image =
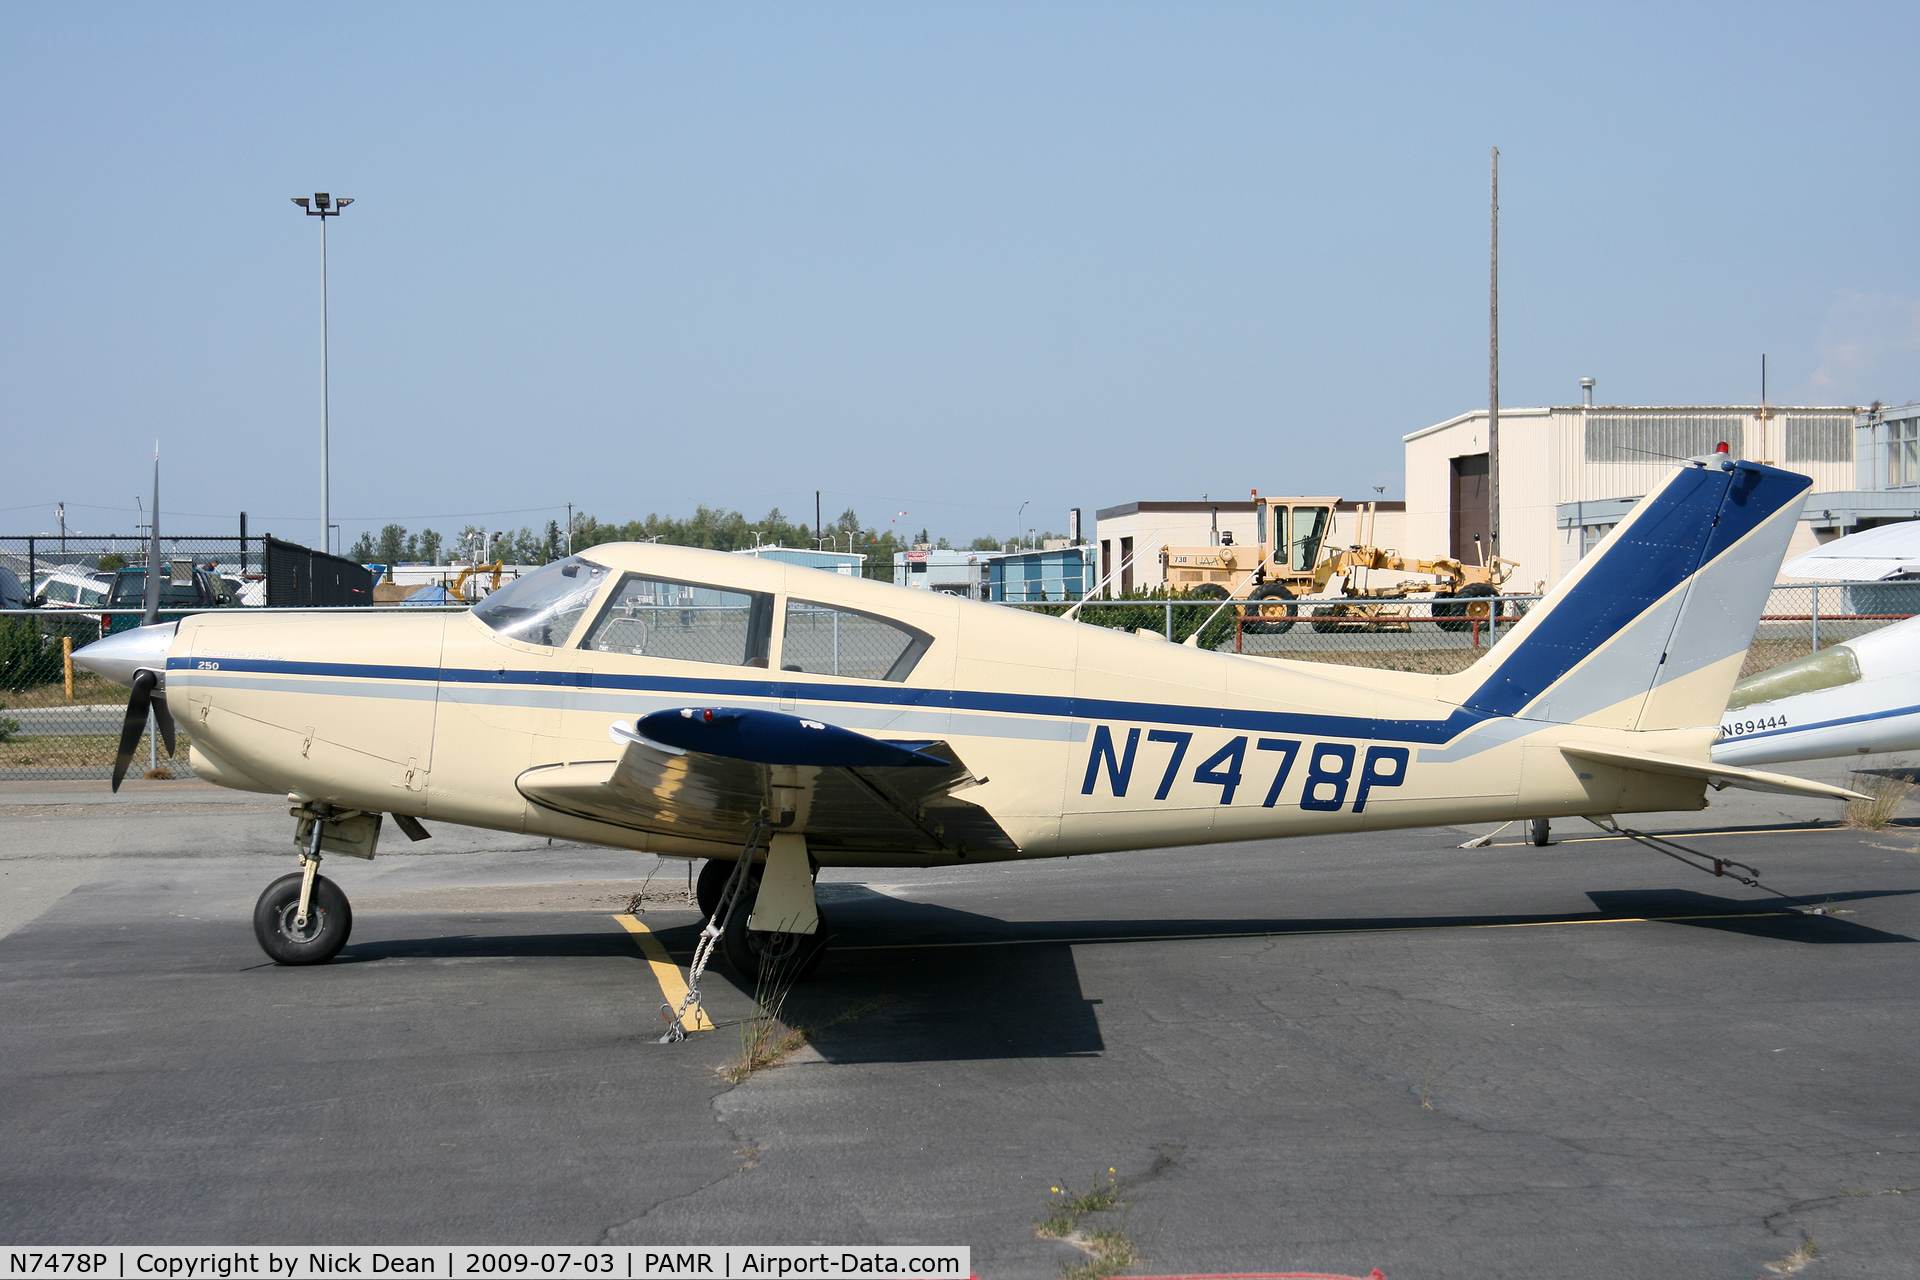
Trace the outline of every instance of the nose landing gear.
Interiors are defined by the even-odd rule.
[[[293,797],[297,802],[291,813],[296,819],[296,846],[301,849],[300,871],[280,877],[269,884],[256,903],[253,919],[256,938],[270,959],[281,965],[312,965],[330,961],[347,943],[352,927],[352,912],[346,896],[334,882],[318,874],[323,838],[329,850],[371,859],[376,848],[381,815],[354,810],[343,810]]]

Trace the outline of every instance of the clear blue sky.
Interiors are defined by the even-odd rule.
[[[537,525],[572,501],[606,521],[713,504],[811,519],[813,499],[963,539],[1029,524],[1063,528],[1067,507],[1277,491],[1400,494],[1401,434],[1485,403],[1487,147],[1502,148],[1503,403],[1576,403],[1582,374],[1613,404],[1752,402],[1764,350],[1775,402],[1859,403],[1920,398],[1920,210],[1913,75],[1920,6],[1287,6],[1275,4],[235,5],[13,3],[0,8],[0,414],[0,533],[50,530],[57,498],[78,529],[130,531],[156,436],[165,454],[168,531],[228,531],[243,508],[256,528],[317,541],[318,229],[288,199],[323,188],[358,202],[332,226],[334,512],[349,540],[367,525]]]

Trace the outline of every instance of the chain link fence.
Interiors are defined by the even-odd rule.
[[[1486,654],[1539,599],[1532,596],[1507,596],[1486,602],[1485,617],[1434,616],[1430,604],[1414,601],[1405,614],[1363,619],[1315,617],[1308,602],[1294,618],[1244,617],[1240,605],[1206,600],[1087,601],[1080,607],[1079,620],[1090,625],[1154,632],[1177,644],[1199,629],[1201,644],[1219,651],[1432,674],[1459,672]],[[0,780],[107,779],[124,717],[127,691],[68,664],[67,654],[101,635],[103,614],[97,610],[0,610]],[[1747,676],[1920,613],[1920,581],[1775,586],[1741,673]],[[134,775],[153,769],[175,778],[192,777],[188,723],[179,719],[179,748],[170,761],[147,734],[136,751]],[[1060,616],[1069,605],[1007,605]]]

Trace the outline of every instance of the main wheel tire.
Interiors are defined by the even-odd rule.
[[[1188,593],[1188,599],[1221,600],[1228,599],[1230,594],[1226,588],[1215,583],[1204,583],[1191,588]]]
[[[742,979],[763,987],[805,980],[816,970],[823,959],[829,940],[829,928],[823,911],[814,934],[777,933],[749,929],[746,924],[751,915],[751,899],[742,899],[729,916],[720,940],[720,948],[729,964]]]
[[[720,859],[710,859],[705,862],[698,874],[695,884],[696,901],[704,919],[711,919],[719,906],[722,893],[736,866],[736,862]]]
[[[352,913],[346,897],[335,883],[323,876],[315,876],[305,928],[296,927],[303,874],[295,871],[270,883],[257,901],[253,918],[256,937],[265,953],[277,964],[293,966],[325,963],[339,953],[348,940],[352,926]]]
[[[1292,629],[1298,610],[1293,592],[1284,584],[1279,582],[1269,582],[1256,587],[1249,596],[1249,603],[1242,607],[1243,629],[1248,634],[1285,634]]]
[[[1468,624],[1462,620],[1466,606],[1458,602],[1452,597],[1436,597],[1431,606],[1431,614],[1440,630],[1451,632],[1467,631]]]

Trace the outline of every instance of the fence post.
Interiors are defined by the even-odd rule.
[[[1819,616],[1818,609],[1820,589],[1818,585],[1811,587],[1811,636],[1812,652],[1817,653],[1819,649]]]
[[[74,696],[73,683],[72,638],[71,634],[63,634],[62,641],[65,694],[67,700],[72,701]]]
[[[1170,599],[1164,606],[1165,613],[1164,634],[1166,639],[1171,642],[1173,633],[1172,614],[1172,603]]]

